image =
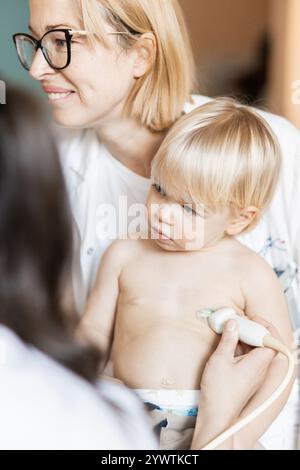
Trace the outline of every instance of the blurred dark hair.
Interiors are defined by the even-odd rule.
[[[6,105],[0,105],[0,323],[14,331],[24,342],[34,346],[83,377],[92,382],[95,378],[100,357],[98,353],[76,344],[74,337],[76,325],[75,314],[66,311],[64,299],[70,286],[71,261],[73,249],[72,220],[62,172],[53,138],[46,118],[37,100],[30,95],[18,89],[8,88],[6,94]]]

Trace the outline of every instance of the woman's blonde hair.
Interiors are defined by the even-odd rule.
[[[182,114],[184,105],[190,98],[195,82],[195,69],[192,51],[182,10],[177,0],[77,0],[79,5],[85,30],[91,33],[106,46],[110,47],[105,30],[105,22],[117,32],[125,32],[118,35],[121,47],[126,50],[134,45],[143,34],[152,32],[156,39],[157,47],[156,56],[152,67],[147,74],[138,80],[132,90],[125,107],[126,116],[134,117],[153,131],[161,131],[170,127]]]
[[[251,225],[251,229],[256,224],[261,214],[271,202],[279,177],[281,166],[281,152],[277,139],[269,126],[264,120],[254,109],[227,98],[219,98],[199,107],[179,120],[169,132],[152,164],[152,176],[153,182],[161,186],[169,197],[182,203],[199,203],[211,209],[230,207],[236,210],[242,210],[254,205],[259,210],[259,214]]]

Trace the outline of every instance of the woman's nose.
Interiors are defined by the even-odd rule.
[[[29,71],[29,75],[34,79],[37,80],[41,80],[43,79],[45,75],[53,75],[57,72],[56,71],[50,67],[45,58],[41,50],[39,49],[38,49],[33,60],[32,66],[31,67]]]

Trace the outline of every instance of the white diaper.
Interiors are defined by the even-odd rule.
[[[135,392],[143,402],[151,406],[158,411],[183,416],[197,416],[198,412],[198,407],[200,395],[200,390],[180,390],[150,389],[136,389]]]
[[[299,381],[296,381],[288,401],[284,408],[265,433],[261,438],[259,442],[265,450],[292,450],[296,449],[297,443],[297,438],[299,430],[299,418],[300,414],[299,399]],[[143,402],[153,406],[153,410],[160,412],[181,416],[197,416],[200,396],[200,391],[190,390],[153,390],[137,389],[135,392]]]

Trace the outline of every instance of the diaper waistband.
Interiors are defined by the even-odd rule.
[[[148,405],[149,409],[184,416],[197,416],[198,410],[198,406],[200,395],[200,390],[179,390],[149,389],[135,389],[136,393],[144,403]]]

